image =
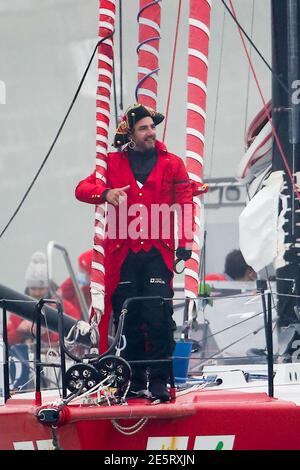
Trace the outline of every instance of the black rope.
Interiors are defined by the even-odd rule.
[[[272,74],[276,79],[286,93],[290,96],[289,90],[272,68],[259,50],[256,46],[255,44],[246,32],[232,12],[226,3],[225,0],[221,0],[222,3],[236,24],[240,29],[245,37],[255,50]]]
[[[123,106],[124,108],[123,101],[123,25],[122,4],[122,0],[119,0],[119,50],[120,70],[120,101],[119,106],[121,111],[123,111]]]
[[[95,48],[91,57],[84,73],[81,79],[75,94],[64,118],[52,143],[41,165],[28,188],[17,207],[13,214],[4,228],[0,234],[0,238],[2,237],[18,213],[23,204],[35,183],[42,170],[46,163],[57,141],[60,134],[63,129],[69,115],[74,105],[87,74],[94,57],[99,45],[114,35],[114,29],[110,34],[99,40]]]
[[[138,93],[139,89],[144,82],[150,77],[153,75],[158,73],[160,69],[158,68],[157,68],[153,70],[146,75],[141,78],[138,82],[135,91],[135,97],[137,103],[138,101]]]
[[[246,136],[247,130],[248,115],[249,107],[250,86],[251,70],[250,62],[248,65],[247,84],[246,100],[245,113],[244,132],[244,136]],[[252,4],[251,33],[251,41],[253,37],[254,20],[255,14],[255,6],[254,1],[256,0],[252,0]],[[252,45],[249,52],[249,56],[251,60],[252,58]],[[224,9],[224,13],[226,13],[225,11]]]
[[[205,287],[206,267],[206,244],[207,234],[207,230],[204,230],[203,242],[203,246],[201,251],[200,266],[200,285],[203,284],[204,290],[203,295],[205,295]],[[201,292],[200,295],[201,297]]]

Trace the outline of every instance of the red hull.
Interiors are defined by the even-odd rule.
[[[219,391],[201,391],[191,393],[177,398],[175,403],[152,405],[146,400],[142,400],[122,406],[103,407],[73,406],[64,409],[62,420],[57,431],[60,447],[67,450],[77,449],[88,450],[96,449],[107,450],[140,450],[144,449],[171,450],[215,449],[260,450],[300,449],[300,434],[294,431],[300,426],[300,408],[290,402],[269,398],[265,393],[243,393]],[[52,437],[49,428],[39,423],[35,415],[38,409],[31,401],[10,399],[5,406],[0,407],[0,450],[19,448],[44,449],[50,446]],[[115,429],[112,420],[118,420],[118,424],[130,427],[143,417],[148,418],[146,424],[137,432],[127,437]]]

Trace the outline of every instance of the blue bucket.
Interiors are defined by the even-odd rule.
[[[192,345],[194,343],[187,341],[177,341],[176,344],[173,355],[173,368],[174,378],[176,383],[185,383],[187,380],[189,363],[190,355],[191,357]]]

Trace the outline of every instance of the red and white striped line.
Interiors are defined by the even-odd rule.
[[[157,76],[159,69],[159,53],[160,31],[160,27],[161,9],[160,0],[150,1],[152,0],[140,0],[140,8],[138,16],[139,28],[139,43],[137,48],[138,58],[138,83],[136,89],[136,98],[137,102],[155,109],[157,104],[157,91],[158,87],[157,80]]]
[[[187,169],[190,179],[198,183],[202,183],[203,171],[203,160],[205,140],[206,105],[207,91],[208,57],[208,52],[210,33],[210,24],[211,0],[190,0],[189,25],[188,71],[187,127],[186,156],[186,163]],[[198,196],[194,198],[195,220],[195,228],[192,252],[192,258],[186,262],[185,277],[185,296],[191,298],[198,297],[199,281],[200,253],[202,240],[201,231],[203,229],[201,199]]]
[[[113,76],[113,39],[109,38],[100,45],[98,51],[98,79],[96,105],[96,178],[106,183],[108,136],[110,117],[110,105],[111,91]],[[104,253],[103,244],[105,232],[105,217],[106,213],[104,205],[97,205],[95,211],[94,251],[93,255],[91,279],[91,287],[104,294],[105,286]],[[99,0],[99,40],[105,37],[114,31],[116,10],[116,0]]]

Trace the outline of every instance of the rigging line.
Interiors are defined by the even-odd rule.
[[[250,65],[248,65],[247,83],[246,100],[245,118],[244,129],[244,136],[246,136],[247,124],[248,119],[249,103],[249,98],[250,82],[250,78],[251,74]],[[254,19],[255,5],[254,0],[252,0],[252,10],[251,29],[251,41],[253,37]],[[249,55],[252,61],[252,51],[253,47],[251,43],[250,45],[250,51]],[[225,14],[225,9],[224,12]]]
[[[233,342],[222,348],[217,352],[212,355],[213,356],[208,357],[206,361],[202,362],[196,366],[194,367],[197,368],[203,366],[207,361],[217,357],[219,356],[225,351],[229,349],[233,346],[234,346],[248,337],[252,335],[254,336],[262,330],[264,329],[264,326],[254,330],[249,333],[248,333],[243,336],[242,336]],[[273,320],[272,322],[276,321],[277,320]]]
[[[238,322],[214,333],[205,337],[206,340],[217,335],[222,333],[235,327],[240,325],[257,317],[263,314],[263,311],[259,312],[254,315]],[[273,305],[272,310],[276,310],[276,307],[274,306]]]
[[[225,1],[226,0],[220,0],[240,30],[247,39],[252,46],[265,64],[274,76],[285,92],[290,96],[289,90],[279,77],[274,71],[267,61],[246,32],[237,19],[236,15],[231,11]],[[230,2],[231,4],[231,0],[229,0]]]
[[[199,279],[199,291],[198,295],[201,296],[202,292],[201,293],[202,284],[203,286],[203,291],[205,295],[205,288],[206,284],[205,280],[206,274],[206,251],[207,229],[204,230],[203,239],[203,244],[202,248],[200,252],[199,273],[198,277]],[[203,311],[204,309],[205,311],[205,305],[204,307]]]
[[[269,110],[260,85],[252,62],[247,49],[244,38],[240,29],[239,28],[239,32],[247,58],[249,62],[251,69],[253,75],[261,98],[264,106],[264,110],[272,129],[272,133],[277,144],[279,152],[281,156],[292,186],[295,194],[298,200],[300,201],[300,194],[293,176],[283,149],[277,133],[273,125],[270,112]],[[229,0],[234,16],[236,16],[236,14],[231,0]]]
[[[246,189],[249,200],[250,202],[250,199],[253,199],[254,196],[262,189],[264,181],[269,177],[272,172],[271,168],[269,168],[267,172],[265,174],[262,180],[259,184],[257,188],[251,198],[250,198],[250,196],[249,189],[252,183],[253,182],[247,183],[246,188],[249,188],[247,189]]]
[[[229,300],[229,299],[233,300],[241,298],[245,298],[250,300],[249,301],[255,300],[261,294],[256,292],[254,294],[250,293],[244,293],[233,295],[223,295],[213,296],[215,295],[209,296],[199,296],[195,298],[183,297],[164,297],[165,302],[166,301],[172,301],[177,300],[175,301],[196,300],[215,300],[213,301],[217,302],[220,300]],[[218,288],[216,288],[216,293],[218,290]],[[212,281],[207,281],[208,283]],[[299,297],[300,300],[300,294],[298,297]]]
[[[214,155],[215,147],[215,143],[217,118],[217,114],[219,99],[220,86],[221,78],[221,73],[223,60],[224,40],[225,22],[226,18],[225,14],[225,10],[224,10],[222,23],[221,42],[220,58],[219,62],[218,73],[218,80],[216,94],[216,98],[214,114],[214,119],[212,135],[212,146],[211,151],[210,166],[208,174],[209,179],[210,178],[212,174]]]
[[[177,21],[176,26],[174,42],[173,50],[173,54],[172,61],[170,78],[168,96],[165,117],[164,127],[162,140],[164,143],[165,139],[167,126],[169,112],[170,102],[172,90],[173,83],[174,69],[176,56],[178,39],[179,28],[180,18],[181,14],[182,0],[179,0],[178,5]]]
[[[205,259],[205,250],[206,236],[205,238],[206,231],[204,231],[203,244],[203,246],[200,252],[199,269],[199,276],[198,274],[199,282],[199,293],[201,296],[201,286],[205,287],[204,261]]]
[[[95,48],[87,66],[78,86],[74,96],[66,114],[50,147],[42,163],[29,186],[17,207],[6,225],[0,234],[0,238],[2,237],[18,213],[23,204],[35,183],[47,161],[63,129],[71,111],[76,101],[92,62],[99,45],[114,35],[114,29],[112,32],[100,40],[98,42]]]
[[[121,111],[123,111],[124,106],[123,101],[123,23],[122,4],[122,0],[119,0],[119,52],[120,72],[120,101],[119,106]]]
[[[195,298],[183,297],[173,297],[167,298],[169,297],[164,297],[164,300],[168,301],[172,301],[174,300],[178,301],[193,300],[213,300],[216,302],[220,300],[229,300],[229,299],[233,300],[241,298],[245,298],[251,300],[255,299],[260,294],[256,293],[254,295],[245,293],[245,294],[230,295],[210,296],[199,296]],[[212,281],[208,281],[208,283],[210,282]],[[218,290],[216,287],[216,291]],[[300,294],[299,297],[300,299]]]
[[[46,312],[42,312],[45,320],[45,326],[47,335],[48,345],[49,347],[48,352],[52,350],[53,352],[54,350],[54,348],[52,346],[50,334],[47,319],[47,314]],[[59,378],[57,372],[56,367],[52,367],[55,377],[56,385],[59,391],[60,398],[62,397],[61,392],[59,385]]]
[[[273,306],[278,314],[276,301],[274,297],[275,297],[275,292],[273,291],[269,273],[268,266],[264,267],[267,278],[268,289],[270,292],[272,300]]]
[[[247,202],[249,202],[251,198],[250,197],[250,183],[246,183],[245,187],[247,196],[248,197],[248,201],[246,202],[245,203],[245,208],[247,204]]]
[[[116,82],[115,65],[115,61],[113,61],[112,69],[113,75],[113,90],[114,102],[115,118],[115,122],[116,130],[118,127],[118,115],[117,98]]]
[[[299,300],[300,299],[300,295],[294,294],[287,294],[276,292],[276,294],[278,297],[282,297],[293,298],[297,300]]]
[[[236,359],[234,360],[241,359],[249,359],[261,357],[262,356],[256,355],[248,355],[248,354],[245,356],[224,356],[220,358],[223,361],[232,361],[232,359]],[[191,360],[200,359],[207,360],[211,359],[211,357],[203,356],[196,356],[196,354],[194,352],[193,355],[191,358]],[[197,366],[193,366],[194,370]],[[281,357],[277,355],[276,353],[276,357]],[[216,372],[216,369],[214,369],[214,372]],[[196,374],[198,375],[196,371],[195,370]],[[175,395],[178,396],[178,393]],[[228,364],[231,365],[233,364]],[[236,386],[235,389],[236,391]]]

